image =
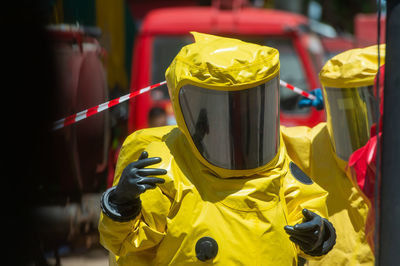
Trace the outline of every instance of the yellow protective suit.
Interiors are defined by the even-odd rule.
[[[346,162],[338,158],[334,152],[326,123],[322,123],[313,128],[303,127],[281,127],[283,141],[284,141],[290,158],[321,187],[329,193],[327,199],[328,219],[335,227],[337,236],[336,243],[332,250],[319,261],[309,260],[308,265],[374,265],[374,255],[367,242],[364,230],[370,204],[368,200],[360,190],[355,182],[354,184],[346,174]]]
[[[111,252],[111,262],[120,265],[201,265],[206,263],[220,265],[296,265],[299,253],[305,256],[291,240],[284,229],[284,225],[294,225],[303,221],[302,209],[306,208],[326,218],[325,200],[327,193],[316,184],[303,179],[297,174],[292,175],[289,160],[284,143],[280,140],[278,99],[267,98],[275,103],[274,116],[269,122],[268,129],[273,128],[274,138],[278,141],[270,147],[274,152],[270,160],[253,168],[222,168],[207,161],[199,151],[188,128],[180,104],[180,94],[182,86],[189,85],[216,91],[243,91],[268,83],[268,88],[278,91],[279,54],[276,49],[243,42],[239,40],[197,33],[193,33],[196,43],[183,47],[166,71],[166,78],[178,126],[147,129],[135,132],[126,139],[121,150],[116,169],[114,185],[118,183],[123,170],[130,163],[137,160],[143,151],[147,151],[150,157],[161,157],[162,162],[150,168],[166,168],[165,183],[159,185],[153,190],[148,190],[141,194],[142,208],[140,213],[134,220],[126,222],[116,222],[101,213],[99,228],[102,245]],[[215,257],[205,262],[200,261],[196,255],[196,245],[202,237],[211,237],[217,242],[218,251]],[[220,126],[213,129],[210,125],[210,130],[220,130]]]
[[[116,170],[114,185],[118,183],[122,170],[131,162],[137,160],[142,151],[146,150],[150,157],[162,157],[162,163],[151,167],[167,169],[166,182],[141,194],[142,210],[137,218],[128,222],[116,222],[101,213],[99,228],[102,245],[112,252],[112,259],[119,265],[199,265],[205,264],[196,258],[195,245],[199,238],[206,236],[212,237],[218,244],[218,255],[209,263],[217,265],[297,265],[297,257],[300,252],[296,245],[290,241],[283,228],[287,224],[293,225],[302,221],[302,209],[307,208],[324,217],[326,216],[325,202],[326,192],[314,183],[309,185],[300,182],[292,176],[288,167],[290,161],[282,141],[278,154],[267,166],[264,171],[243,178],[221,178],[199,161],[192,152],[189,143],[177,127],[170,126],[137,131],[128,137],[122,147]]]
[[[375,104],[373,89],[374,79],[377,73],[378,66],[385,63],[385,44],[379,45],[381,58],[378,58],[378,46],[376,45],[363,48],[351,49],[335,56],[326,62],[319,74],[319,78],[322,84],[327,121],[327,125],[336,154],[341,159],[347,161],[352,153],[366,144],[370,136],[370,128],[374,122]]]
[[[270,47],[244,42],[238,39],[226,38],[202,33],[192,32],[195,39],[195,43],[184,46],[174,59],[166,71],[166,79],[173,108],[177,123],[180,129],[185,136],[196,158],[219,176],[230,177],[251,175],[264,169],[264,164],[257,168],[249,169],[233,170],[219,167],[211,163],[201,155],[194,143],[183,116],[179,94],[183,86],[190,85],[217,91],[237,91],[249,89],[266,83],[278,81],[280,66],[278,50]],[[279,132],[279,107],[275,111],[277,115],[275,121],[271,121],[270,127]],[[270,100],[280,103],[278,97],[276,99],[272,98]]]
[[[351,49],[341,53],[328,60],[319,73],[319,79],[324,87],[341,88],[354,88],[364,86],[369,86],[374,84],[374,80],[378,69],[378,45],[368,46],[370,47]],[[379,65],[383,65],[385,61],[386,44],[380,44],[380,61]]]

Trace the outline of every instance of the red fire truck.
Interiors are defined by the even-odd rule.
[[[135,41],[133,55],[130,90],[135,91],[145,87],[165,80],[165,70],[182,47],[194,41],[189,32],[193,31],[237,38],[243,40],[273,47],[279,49],[281,67],[280,78],[288,83],[305,90],[309,90],[319,87],[318,72],[323,64],[323,50],[319,38],[309,30],[307,18],[301,15],[282,11],[244,6],[235,5],[235,0],[230,8],[222,8],[217,0],[210,6],[173,7],[154,9],[149,12],[143,20]],[[165,108],[169,117],[169,124],[175,123],[166,85],[147,94],[141,95],[130,102],[129,110],[128,127],[129,133],[148,126],[147,117],[149,110],[156,105]],[[296,106],[300,96],[285,88],[281,88],[281,124],[289,126],[296,125],[313,126],[326,119],[324,111],[318,111],[313,108],[300,109]]]

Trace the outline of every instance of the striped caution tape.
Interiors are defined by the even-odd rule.
[[[166,80],[162,82],[158,83],[144,88],[112,100],[93,107],[59,120],[55,121],[52,128],[54,131],[75,123],[82,120],[87,118],[95,114],[99,113],[112,107],[128,100],[139,95],[147,92],[153,89],[162,85],[166,84]],[[316,99],[315,96],[281,80],[280,81],[280,85],[287,88],[292,90],[297,93],[312,100]]]
[[[99,113],[112,107],[128,100],[139,95],[147,92],[153,89],[162,85],[166,84],[166,80],[162,82],[158,83],[144,88],[120,97],[104,103],[85,110],[54,122],[52,129],[57,130],[87,118],[95,114]]]

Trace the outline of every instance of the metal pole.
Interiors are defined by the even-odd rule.
[[[400,162],[400,0],[387,0],[387,6],[386,29],[386,45],[384,93],[384,105],[383,120],[381,174],[382,173],[380,188],[379,217],[379,235],[377,255],[378,264],[383,266],[390,265],[400,265]]]

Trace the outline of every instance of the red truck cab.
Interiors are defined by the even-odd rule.
[[[319,88],[318,72],[323,64],[323,50],[318,38],[308,30],[307,18],[301,15],[282,11],[259,8],[245,7],[234,9],[222,10],[213,6],[196,6],[192,7],[161,8],[150,11],[143,20],[135,41],[133,56],[130,88],[131,92],[165,80],[165,71],[175,56],[183,46],[193,42],[190,31],[194,31],[236,38],[243,40],[273,47],[279,49],[281,66],[280,78],[288,83],[305,90]],[[169,119],[169,124],[174,124],[174,117],[169,98],[167,86],[163,85],[147,94],[143,94],[130,101],[128,123],[129,133],[148,126],[147,115],[152,106],[160,106],[166,109]],[[325,120],[325,113],[311,108],[300,109],[296,106],[300,96],[286,88],[281,88],[281,109],[280,116],[281,124],[287,126],[300,125],[313,126]]]

